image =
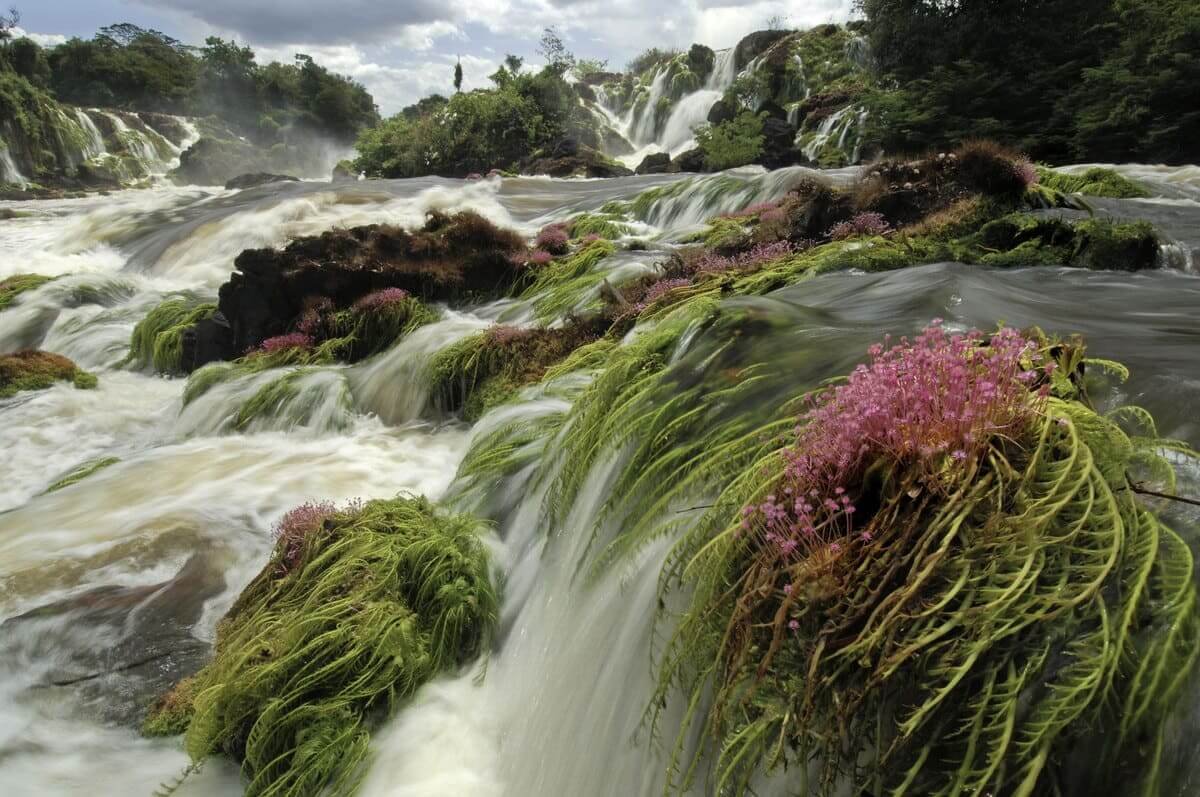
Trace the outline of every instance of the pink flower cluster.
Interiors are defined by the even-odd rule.
[[[1046,388],[1031,389],[1041,373],[1051,374],[1055,363],[1042,361],[1035,344],[1013,329],[1003,329],[987,338],[977,330],[961,334],[949,334],[937,319],[913,340],[904,338],[890,349],[878,344],[869,348],[870,362],[857,367],[846,383],[814,395],[798,426],[795,445],[785,453],[786,466],[779,487],[763,504],[744,508],[743,530],[756,534],[766,549],[788,560],[798,551],[829,550],[834,540],[852,533],[856,506],[846,487],[860,482],[863,470],[874,462],[883,461],[916,468],[932,487],[944,472],[958,472],[979,459],[995,434],[1014,436],[1042,409]]]
[[[698,258],[688,263],[690,270],[696,274],[712,274],[730,271],[752,271],[767,262],[791,254],[794,250],[793,245],[787,240],[761,244],[746,252],[727,257],[706,251]]]
[[[651,285],[647,288],[640,301],[635,304],[633,308],[634,312],[640,313],[654,302],[674,289],[690,285],[691,281],[686,278],[673,278],[669,279],[661,279]]]
[[[856,215],[848,221],[841,222],[835,225],[829,230],[828,235],[833,241],[839,241],[861,236],[881,236],[889,233],[893,230],[883,215],[876,212],[864,212]]]
[[[539,233],[534,243],[535,247],[553,254],[565,254],[568,250],[568,242],[569,238],[565,223],[556,223],[544,227]]]
[[[310,348],[314,342],[312,337],[302,332],[294,332],[265,339],[258,348],[256,352],[267,354],[293,348]]]
[[[401,302],[409,298],[410,294],[403,289],[395,287],[389,287],[368,294],[358,299],[352,306],[352,310],[357,313],[381,309]]]
[[[495,345],[503,346],[518,340],[527,335],[527,330],[516,326],[503,324],[497,324],[488,328],[486,334],[488,342]]]
[[[1039,179],[1036,167],[1028,159],[1022,158],[1013,164],[1015,171],[1027,188],[1038,183]]]
[[[283,548],[280,558],[281,575],[291,569],[298,561],[304,540],[323,526],[325,520],[337,511],[333,502],[309,502],[290,510],[276,523],[272,530],[273,535]]]
[[[546,265],[553,260],[553,256],[550,252],[540,249],[539,249],[532,252],[528,257],[527,262],[533,265],[540,266]]]

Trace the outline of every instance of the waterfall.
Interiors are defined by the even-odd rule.
[[[669,71],[668,66],[664,65],[658,68],[652,81],[649,91],[647,100],[640,113],[634,112],[635,123],[632,132],[631,141],[636,145],[641,145],[653,143],[657,125],[658,105],[665,93],[666,81]]]
[[[93,121],[83,109],[76,107],[73,112],[77,122],[84,134],[84,147],[83,152],[85,161],[107,153],[107,149],[102,134]]]
[[[113,123],[115,131],[114,135],[125,147],[129,153],[142,167],[147,174],[163,174],[171,168],[181,150],[160,134],[148,126],[144,131],[132,128],[115,112],[99,111]]]
[[[12,184],[23,186],[27,184],[28,180],[22,173],[12,156],[9,148],[2,138],[0,138],[0,184]]]

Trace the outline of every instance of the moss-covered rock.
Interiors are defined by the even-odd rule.
[[[211,318],[216,311],[216,304],[181,297],[164,301],[152,310],[133,330],[130,343],[130,352],[125,361],[140,369],[152,368],[158,373],[176,375],[191,372],[193,364],[183,362],[183,335],[200,321]]]
[[[1038,165],[1037,170],[1038,182],[1043,186],[1065,193],[1076,193],[1091,196],[1115,198],[1142,198],[1150,195],[1146,188],[1111,169],[1096,166],[1078,174],[1058,171]]]
[[[32,290],[53,280],[53,277],[35,274],[18,274],[0,280],[0,312],[8,308],[16,299],[19,295],[27,291]]]
[[[94,375],[80,369],[69,359],[60,355],[42,351],[26,350],[0,357],[0,399],[11,397],[22,391],[43,390],[51,387],[58,382],[71,382],[77,389],[94,389],[99,381]]]
[[[240,763],[248,795],[295,796],[352,792],[361,774],[372,727],[437,674],[453,671],[481,654],[499,611],[487,553],[480,539],[481,523],[470,516],[449,514],[422,498],[396,498],[336,509],[330,504],[308,504],[288,514],[275,529],[278,541],[269,562],[239,597],[219,625],[212,662],[157,703],[143,726],[148,733],[185,733],[186,750],[196,763],[220,753]]]

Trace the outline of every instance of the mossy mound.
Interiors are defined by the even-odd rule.
[[[752,400],[760,374],[750,367],[727,373],[736,338],[703,355],[708,379],[664,365],[677,334],[617,352],[560,424],[564,460],[548,499],[554,518],[569,510],[603,451],[626,451],[595,526],[619,530],[600,559],[601,567],[666,535],[679,536],[663,570],[661,606],[683,606],[681,615],[664,611],[662,622],[675,630],[660,659],[660,685],[649,710],[656,729],[674,737],[668,791],[685,793],[705,777],[713,793],[745,795],[765,772],[774,772],[800,794],[972,794],[1155,793],[1165,720],[1200,651],[1192,557],[1187,545],[1142,504],[1130,486],[1145,478],[1170,487],[1173,472],[1162,451],[1182,447],[1159,439],[1147,414],[1131,407],[1101,416],[1082,392],[1084,356],[1079,343],[1043,340],[1020,355],[1030,375],[1012,373],[1020,421],[969,443],[970,452],[940,451],[933,441],[897,439],[908,453],[884,456],[871,439],[829,490],[813,499],[794,474],[847,448],[797,448],[811,436],[804,407],[821,407],[835,387],[750,415],[726,410]],[[790,524],[790,507],[823,499],[835,509],[813,528]],[[986,355],[997,339],[981,337],[962,351],[965,363]],[[680,727],[667,727],[662,709],[677,697],[686,708]],[[845,424],[869,418],[869,406],[846,405]],[[505,463],[472,454],[467,462]],[[935,427],[955,421],[935,412]],[[991,385],[969,381],[985,396]]]
[[[242,593],[219,626],[213,661],[158,702],[142,728],[148,734],[185,732],[186,749],[196,763],[214,754],[225,754],[241,764],[248,795],[350,794],[362,774],[372,726],[438,674],[456,669],[481,654],[497,616],[497,597],[490,583],[489,559],[479,538],[480,522],[466,515],[449,515],[422,498],[401,498],[335,510],[332,506],[305,506],[289,514],[279,528],[280,539],[267,565]]]
[[[19,295],[27,291],[32,290],[54,279],[53,277],[34,274],[17,274],[0,281],[0,311],[7,309]]]
[[[236,272],[220,290],[218,308],[229,327],[211,328],[205,332],[221,339],[212,346],[223,351],[222,359],[231,359],[260,345],[264,340],[296,330],[307,311],[319,306],[333,310],[348,309],[366,295],[396,288],[424,302],[456,302],[498,297],[510,293],[526,280],[525,241],[518,233],[500,228],[472,211],[449,214],[431,211],[423,228],[411,231],[388,225],[373,225],[325,232],[321,235],[296,239],[281,250],[253,249],[242,252],[235,261]]]
[[[158,374],[177,375],[188,372],[183,363],[183,339],[185,332],[201,321],[211,318],[216,311],[216,305],[186,298],[177,298],[164,301],[154,308],[134,329],[131,336],[129,354],[125,361],[140,369],[153,368]]]
[[[590,322],[573,321],[559,328],[522,328],[499,326],[464,339],[436,355],[430,365],[431,401],[442,412],[462,412],[464,420],[475,421],[493,407],[511,400],[523,386],[540,381],[550,369],[564,361],[578,349],[598,340],[608,327],[607,321],[598,318]]]
[[[601,238],[612,240],[616,240],[631,232],[631,228],[623,222],[622,216],[616,214],[594,213],[585,213],[571,219],[568,228],[568,233],[571,238],[580,238],[590,235],[595,235]]]
[[[0,399],[12,397],[21,391],[44,390],[61,381],[72,382],[77,389],[94,389],[99,381],[94,375],[80,369],[69,359],[60,355],[36,350],[27,350],[0,357]]]
[[[1100,167],[1091,168],[1080,174],[1067,173],[1039,166],[1037,172],[1039,184],[1065,194],[1075,193],[1090,196],[1116,198],[1144,198],[1151,195],[1146,188],[1111,169]]]

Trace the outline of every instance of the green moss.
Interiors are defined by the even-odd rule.
[[[216,311],[216,305],[188,298],[175,298],[160,303],[140,322],[136,325],[131,336],[129,354],[125,361],[140,369],[151,367],[158,373],[176,375],[184,373],[182,365],[182,337],[184,332],[200,321],[211,317]]]
[[[588,295],[606,279],[606,273],[597,266],[616,250],[611,242],[601,239],[588,244],[571,255],[559,258],[544,266],[537,272],[533,284],[522,294],[523,298],[532,300],[536,318],[541,322],[545,323],[573,312],[596,308],[600,303],[598,298],[591,303],[593,307],[585,308],[581,307]]]
[[[376,306],[356,307],[335,313],[330,320],[334,338],[343,339],[335,347],[340,359],[356,362],[385,350],[401,338],[421,326],[438,320],[441,313],[415,297],[410,296],[400,300],[384,303]]]
[[[190,374],[183,395],[184,407],[201,396],[216,385],[262,371],[290,366],[327,365],[346,359],[354,340],[348,337],[330,339],[313,348],[295,347],[286,348],[271,352],[254,352],[232,362],[211,363]]]
[[[1072,265],[1097,270],[1119,270],[1134,271],[1152,268],[1157,264],[1160,242],[1154,227],[1148,222],[1118,223],[1105,219],[1086,219],[1075,225],[1076,238],[1070,261]]]
[[[479,538],[481,523],[469,516],[448,514],[422,498],[396,498],[333,512],[308,528],[286,530],[266,566],[247,587],[219,625],[213,660],[194,677],[194,682],[163,699],[145,723],[148,729],[168,733],[186,725],[185,747],[196,763],[219,753],[240,763],[249,797],[352,793],[362,773],[372,727],[437,674],[454,670],[480,654],[496,620],[498,600],[490,581],[489,558]]]
[[[730,251],[742,248],[749,239],[748,233],[742,219],[719,217],[710,221],[709,225],[699,238],[706,247],[718,251]]]
[[[623,216],[619,214],[601,213],[594,214],[587,213],[577,216],[570,220],[567,234],[572,238],[581,238],[588,235],[596,235],[602,238],[610,240],[618,239],[631,232],[631,228],[622,223]]]
[[[1150,193],[1146,188],[1111,169],[1100,167],[1091,168],[1080,174],[1070,174],[1038,165],[1037,170],[1039,184],[1065,194],[1075,193],[1092,196],[1118,198],[1140,198],[1149,197]]]
[[[80,369],[68,358],[47,352],[27,350],[0,357],[0,399],[12,397],[19,392],[48,389],[57,382],[66,381],[73,383],[77,389],[94,389],[99,382],[94,375]]]
[[[0,311],[7,309],[20,294],[32,290],[53,280],[54,278],[36,274],[16,274],[0,281]]]
[[[52,493],[73,485],[102,470],[120,462],[120,458],[108,457],[83,464],[72,471],[66,476],[47,487],[46,493]]]

